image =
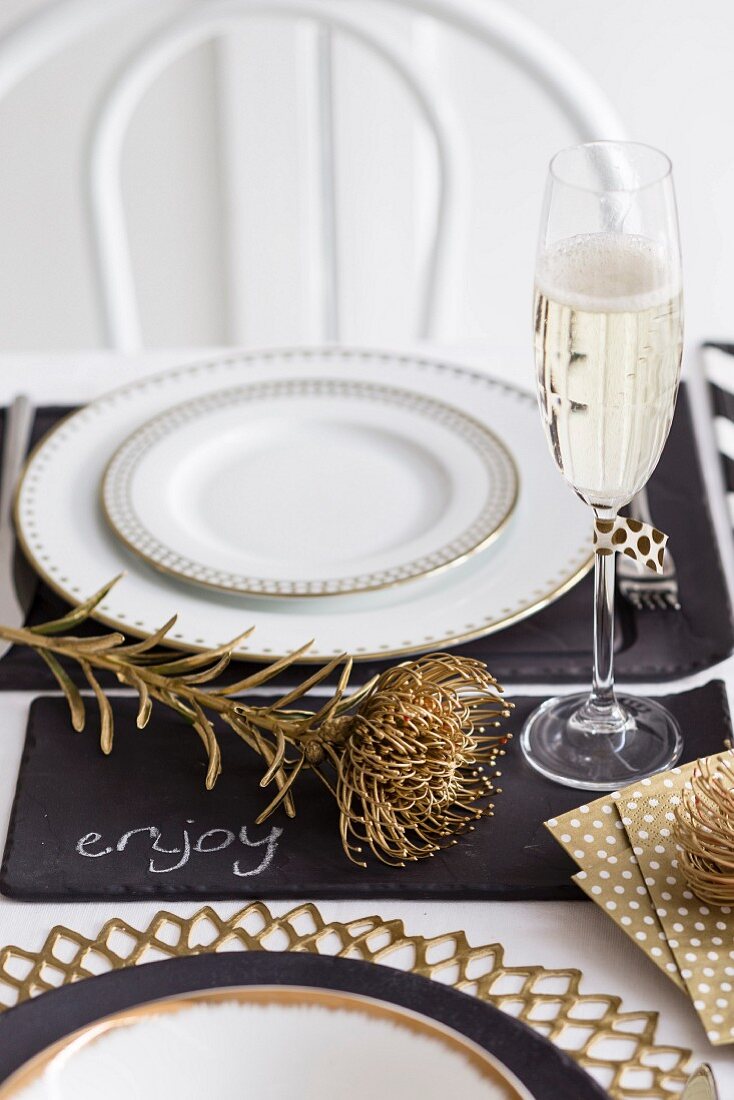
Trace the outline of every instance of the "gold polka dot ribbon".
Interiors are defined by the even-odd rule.
[[[675,813],[699,763],[695,761],[650,778],[545,823],[547,828],[581,868],[573,880],[678,987],[687,991],[713,1045],[734,1043],[734,911],[730,905],[715,906],[704,903],[691,892],[682,873],[674,832]],[[729,754],[720,754],[709,759],[715,762]]]
[[[661,573],[668,536],[655,527],[627,517],[618,516],[613,520],[595,518],[593,544],[596,553],[602,555],[621,553],[654,572]]]

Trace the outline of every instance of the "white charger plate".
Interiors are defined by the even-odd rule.
[[[312,378],[260,382],[199,396],[150,419],[124,442],[110,461],[103,482],[102,500],[107,519],[118,536],[147,563],[168,574],[221,591],[283,597],[346,594],[387,587],[454,566],[498,537],[516,502],[518,484],[514,462],[502,443],[482,424],[450,406],[412,391],[352,379]]]
[[[107,394],[66,419],[41,442],[27,464],[16,501],[16,522],[20,540],[31,562],[53,589],[75,604],[122,571],[126,574],[98,608],[97,619],[138,637],[152,632],[177,611],[178,621],[170,636],[174,646],[193,650],[217,646],[255,625],[256,631],[239,647],[237,656],[267,661],[315,639],[307,659],[316,662],[347,650],[358,660],[426,651],[490,633],[528,615],[562,594],[586,573],[592,562],[589,510],[567,489],[548,452],[534,396],[462,366],[430,358],[383,351],[328,347],[243,352],[161,373]],[[377,592],[299,600],[244,597],[204,590],[159,573],[128,551],[109,530],[100,502],[100,479],[115,450],[142,424],[176,404],[225,389],[267,381],[316,378],[358,381],[401,388],[443,402],[486,425],[501,439],[515,459],[519,472],[520,490],[516,508],[500,540],[454,569]]]
[[[457,1031],[408,1009],[360,995],[301,987],[276,986],[204,991],[141,1005],[87,1026],[31,1060],[0,1089],[2,1097],[24,1100],[94,1100],[102,1094],[109,1100],[158,1100],[165,1096],[185,1100],[211,1096],[224,1100],[249,1096],[261,1100],[340,1100],[372,1100],[376,1097],[419,1097],[423,1100],[444,1100],[450,1091],[467,1100],[533,1100],[527,1090],[498,1059]]]

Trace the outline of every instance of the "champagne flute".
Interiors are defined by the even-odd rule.
[[[542,418],[551,452],[563,476],[600,519],[612,520],[648,480],[659,459],[672,422],[678,388],[682,343],[681,265],[676,209],[670,162],[664,154],[646,145],[623,142],[592,142],[560,151],[550,163],[536,266],[534,314],[537,381]],[[677,722],[661,705],[649,699],[615,694],[613,674],[615,555],[595,555],[594,663],[591,693],[549,699],[528,718],[520,742],[528,762],[546,776],[567,786],[610,791],[673,766],[680,754],[683,740]]]

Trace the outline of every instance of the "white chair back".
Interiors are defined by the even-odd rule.
[[[196,0],[189,9],[167,21],[131,53],[113,79],[96,112],[89,147],[89,206],[97,284],[107,343],[116,350],[135,351],[143,342],[120,180],[120,158],[130,117],[148,88],[172,62],[201,43],[232,32],[245,19],[270,16],[312,20],[319,29],[318,47],[319,241],[320,330],[325,341],[340,339],[339,277],[333,113],[332,34],[344,35],[362,44],[399,78],[433,137],[438,180],[436,204],[419,287],[417,335],[428,338],[439,329],[459,257],[462,221],[466,212],[466,176],[460,130],[448,104],[437,99],[426,76],[412,58],[379,30],[381,11],[391,7],[430,17],[505,55],[531,77],[554,100],[581,140],[624,137],[621,121],[599,88],[572,56],[537,27],[499,0],[371,0],[370,19],[347,0]],[[147,0],[53,0],[0,41],[0,97],[35,67],[108,17],[119,16],[121,9],[142,6]]]
[[[376,33],[370,24],[337,5],[316,0],[213,0],[192,8],[157,32],[125,60],[103,100],[93,125],[89,167],[90,204],[93,239],[104,320],[110,347],[131,352],[143,345],[120,179],[120,161],[127,125],[141,98],[162,71],[188,50],[236,28],[242,20],[255,17],[309,18],[329,31],[345,35],[361,43],[390,68],[401,81],[432,134],[435,144],[439,184],[431,237],[421,284],[418,331],[421,336],[430,335],[438,312],[449,251],[459,213],[458,149],[455,144],[457,129],[445,105],[432,98],[414,66],[397,47]],[[328,38],[319,57],[321,68],[320,128],[321,266],[321,333],[326,342],[339,339],[338,285],[339,277],[335,200],[335,172]]]

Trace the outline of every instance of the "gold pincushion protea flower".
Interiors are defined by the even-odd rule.
[[[353,715],[342,717],[336,730],[323,729],[321,743],[331,747],[330,757],[336,771],[335,795],[340,809],[342,844],[349,858],[365,867],[359,856],[366,844],[381,861],[402,866],[456,842],[457,835],[474,828],[476,820],[493,814],[492,795],[500,790],[493,785],[500,772],[486,773],[485,768],[493,769],[508,736],[486,733],[487,726],[498,727],[500,718],[509,716],[509,705],[498,696],[501,690],[480,661],[438,653],[384,671]]]
[[[303,768],[314,769],[339,806],[342,845],[349,859],[361,865],[365,845],[384,863],[401,866],[456,842],[456,837],[493,812],[497,759],[510,735],[486,732],[508,716],[511,705],[500,698],[502,690],[481,661],[448,654],[432,654],[394,667],[347,695],[352,660],[338,655],[267,706],[249,704],[246,694],[273,680],[307,653],[311,643],[243,678],[222,685],[221,678],[248,632],[212,651],[179,657],[163,647],[176,621],[174,617],[150,637],[129,644],[119,632],[80,636],[72,632],[90,617],[114,581],[59,619],[32,627],[12,628],[0,625],[0,637],[31,648],[45,661],[68,700],[73,729],[84,729],[87,703],[62,663],[75,662],[92,690],[99,711],[101,748],[106,754],[113,750],[114,710],[96,674],[102,670],[138,693],[137,727],[145,728],[156,703],[185,718],[202,741],[208,757],[206,787],[212,789],[221,771],[219,735],[224,724],[261,757],[267,768],[259,786],[275,785],[276,794],[257,819],[260,823],[281,806],[288,816],[295,816],[293,786]],[[322,682],[343,665],[334,693],[317,712],[291,708]]]

